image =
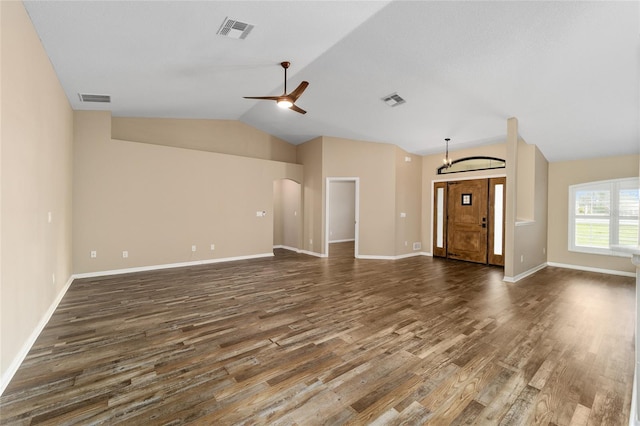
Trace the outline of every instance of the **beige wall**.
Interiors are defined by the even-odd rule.
[[[1,117],[1,232],[0,290],[1,298],[0,331],[1,335],[0,366],[3,386],[16,367],[34,332],[71,276],[71,187],[73,114],[52,67],[27,14],[21,2],[6,2],[0,2],[1,78]]]
[[[366,256],[395,256],[395,199],[396,179],[395,172],[396,154],[394,145],[378,143],[357,141],[331,137],[323,137],[323,179],[329,177],[359,177],[359,255]]]
[[[513,247],[513,278],[547,264],[547,233],[548,163],[545,157],[537,147],[520,140],[518,143],[517,196],[515,236]]]
[[[442,164],[443,154],[426,155],[422,159],[422,219],[421,221],[422,227],[423,252],[432,253],[433,249],[432,233],[433,181],[450,181],[464,179],[473,179],[491,176],[505,176],[506,170],[502,169],[475,171],[445,175],[438,175],[437,170]],[[454,160],[468,157],[479,156],[489,156],[504,159],[506,159],[506,142],[497,144],[461,150],[450,151],[450,157]]]
[[[295,146],[236,120],[175,119],[157,118],[133,118],[113,117],[111,124],[111,134],[113,139],[123,140],[170,146],[256,158],[292,163],[296,163],[296,150]]]
[[[399,256],[417,252],[422,252],[425,244],[422,240],[421,229],[422,174],[422,157],[410,154],[398,147],[395,147],[396,159],[395,167],[396,171],[395,205],[396,205],[395,218],[396,235],[395,242],[395,255]],[[420,243],[422,248],[413,250],[413,243]],[[404,161],[407,157],[411,161]],[[405,216],[401,217],[403,212]]]
[[[111,118],[109,112],[75,112],[74,156],[73,255],[75,273],[85,273],[265,254],[273,252],[273,181],[281,178],[302,179],[302,167],[298,165],[180,148],[111,139]],[[267,211],[266,217],[256,217],[256,211]],[[97,251],[97,259],[89,258],[92,250]],[[128,251],[128,258],[121,257],[124,250]],[[215,251],[209,248],[215,243]]]
[[[303,204],[303,228],[302,245],[301,249],[316,254],[322,254],[324,245],[323,242],[324,211],[323,213],[324,197],[324,181],[322,172],[323,162],[323,142],[321,136],[298,146],[297,149],[297,157],[298,163],[303,164],[304,174],[302,194]]]
[[[534,212],[536,199],[535,195],[536,157],[536,146],[527,144],[523,139],[518,140],[517,171],[516,206],[516,219],[519,221],[531,221],[535,220],[535,216]]]
[[[628,258],[622,257],[571,252],[568,249],[568,208],[569,186],[575,184],[604,180],[638,176],[639,155],[629,155],[625,156],[549,163],[549,192],[548,261],[554,263],[627,272],[634,272],[635,269]]]

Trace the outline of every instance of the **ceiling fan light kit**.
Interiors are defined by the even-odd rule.
[[[280,108],[287,108],[302,114],[306,114],[306,111],[296,106],[295,103],[300,96],[309,85],[308,81],[302,81],[291,93],[287,94],[287,70],[291,63],[287,61],[280,62],[280,64],[284,70],[284,93],[280,96],[243,97],[246,99],[274,100]]]
[[[293,105],[293,103],[287,99],[282,99],[277,101],[277,105],[281,108],[291,108]]]

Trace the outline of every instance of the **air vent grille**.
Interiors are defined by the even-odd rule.
[[[226,17],[217,33],[222,36],[237,39],[245,39],[254,27],[253,25]]]
[[[110,95],[87,94],[78,94],[81,101],[83,102],[104,103],[110,103],[111,99]]]
[[[385,102],[385,103],[391,107],[394,107],[402,104],[406,102],[403,98],[396,93],[392,93],[392,94],[386,96],[381,99]]]

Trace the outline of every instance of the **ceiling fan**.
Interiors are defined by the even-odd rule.
[[[302,114],[306,114],[306,111],[296,106],[295,102],[309,85],[308,81],[302,81],[295,90],[288,94],[287,93],[287,71],[291,62],[285,61],[280,64],[284,70],[284,91],[283,95],[279,96],[248,97],[243,97],[246,99],[275,100],[280,108],[288,108]]]

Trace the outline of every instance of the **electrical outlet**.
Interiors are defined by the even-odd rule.
[[[520,260],[522,264],[524,261],[524,255],[521,255],[521,259]]]
[[[309,244],[312,245],[313,244],[313,240],[311,239],[309,239]]]
[[[196,245],[192,245],[191,247],[191,251],[194,252],[196,252],[197,248]]]
[[[48,223],[52,223],[52,212],[48,212]]]
[[[543,247],[542,250],[543,255],[546,254],[546,247]]]
[[[408,246],[408,241],[404,241],[405,248],[406,247]]]
[[[92,258],[96,258],[97,256],[97,251],[93,250],[95,251],[91,251],[90,253],[90,257]]]
[[[55,286],[56,280],[55,273],[52,273],[52,282]]]
[[[123,251],[122,253],[122,257],[124,258],[128,258],[128,251]]]
[[[210,250],[213,251],[215,250],[215,244],[211,244],[210,246]]]
[[[405,212],[401,212],[400,215],[401,218],[406,218],[406,214]]]

